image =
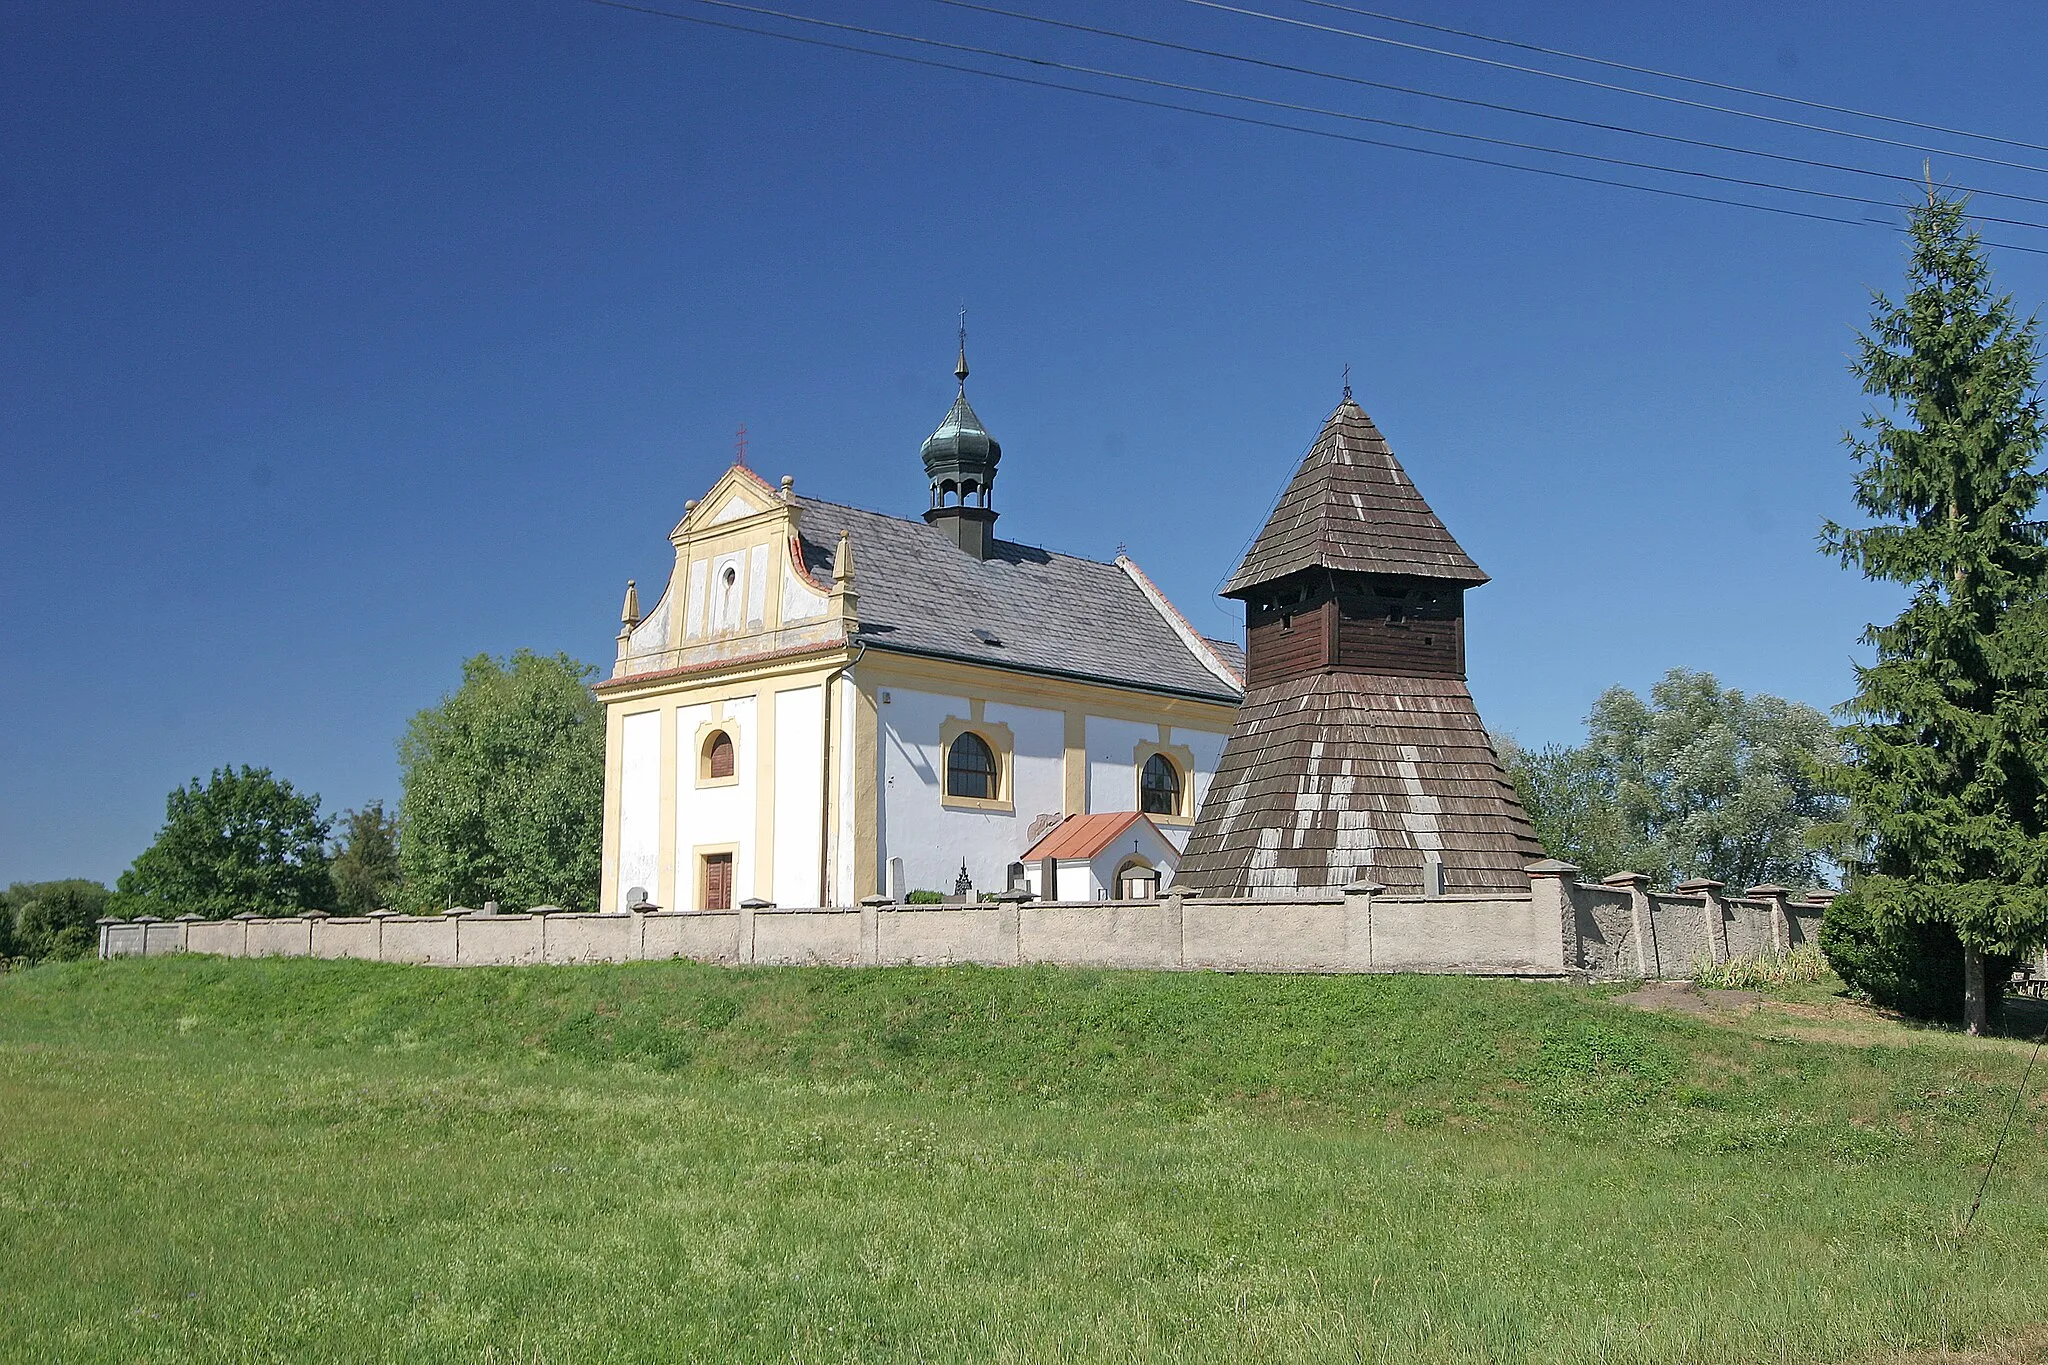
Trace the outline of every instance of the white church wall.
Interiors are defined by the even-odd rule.
[[[780,905],[809,906],[820,902],[820,842],[823,832],[823,740],[822,688],[814,686],[775,692],[773,701],[775,722],[773,880],[767,897]]]
[[[1026,831],[1037,814],[1062,812],[1065,717],[1058,711],[995,703],[984,706],[983,722],[1010,730],[1009,810],[963,809],[944,803],[942,729],[948,720],[971,721],[972,709],[969,699],[893,687],[882,689],[888,700],[879,705],[882,864],[900,858],[906,891],[921,889],[952,893],[963,860],[978,892],[1000,890],[1006,885],[1007,868],[1027,847]]]
[[[756,698],[745,696],[722,702],[679,707],[676,714],[675,797],[676,891],[674,908],[696,909],[702,906],[700,852],[729,846],[733,853],[734,902],[754,894],[759,743]],[[735,780],[725,785],[699,786],[700,729],[717,719],[735,743]]]
[[[616,905],[628,904],[627,890],[640,886],[652,896],[658,892],[658,866],[660,827],[660,712],[651,710],[624,716],[620,728],[619,848],[617,867]]]
[[[836,823],[833,852],[835,867],[830,902],[837,905],[852,905],[876,888],[855,886],[859,830],[857,745],[859,696],[855,681],[843,674],[834,685],[835,751],[839,758],[839,788],[835,795]]]
[[[1141,744],[1161,742],[1159,725],[1091,716],[1086,721],[1085,738],[1088,774],[1088,810],[1093,813],[1137,810],[1139,770],[1135,758]],[[1167,744],[1188,749],[1193,761],[1194,772],[1182,776],[1192,782],[1190,813],[1199,809],[1214,775],[1227,737],[1225,733],[1193,730],[1176,726],[1168,728]],[[1167,823],[1160,828],[1177,853],[1185,848],[1188,831],[1186,823]]]

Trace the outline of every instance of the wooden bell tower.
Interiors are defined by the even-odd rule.
[[[1247,694],[1179,869],[1178,880],[1208,895],[1239,896],[1328,893],[1361,878],[1409,895],[1527,892],[1525,866],[1543,855],[1465,687],[1464,592],[1488,581],[1416,490],[1388,443],[1347,390],[1223,594],[1245,602],[1247,635]]]

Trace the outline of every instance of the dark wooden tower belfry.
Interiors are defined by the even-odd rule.
[[[1223,594],[1245,602],[1248,664],[1247,692],[1175,879],[1204,895],[1251,897],[1333,892],[1358,879],[1380,883],[1396,894],[1527,893],[1526,865],[1544,856],[1465,687],[1463,593],[1488,581],[1415,489],[1386,441],[1347,390]]]

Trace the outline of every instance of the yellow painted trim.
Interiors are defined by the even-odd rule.
[[[1014,814],[1012,791],[1012,771],[1014,763],[1014,734],[1010,727],[982,719],[985,703],[982,699],[970,699],[970,716],[965,719],[949,716],[941,724],[938,763],[939,789],[942,807],[951,809]],[[988,744],[995,759],[995,799],[983,799],[952,795],[947,788],[947,773],[952,746],[960,736],[972,732]]]
[[[734,720],[725,716],[721,706],[720,713],[699,724],[694,739],[696,785],[699,789],[738,786],[742,754],[739,728]],[[715,732],[725,732],[734,746],[734,769],[731,777],[719,778],[709,775],[709,740]],[[704,704],[691,701],[690,705]]]
[[[1171,815],[1147,813],[1149,819],[1161,827],[1191,827],[1193,822],[1192,808],[1195,764],[1192,750],[1189,746],[1142,740],[1134,749],[1132,764],[1134,788],[1132,809],[1143,812],[1143,768],[1153,755],[1162,755],[1175,766],[1179,779],[1179,809]]]
[[[756,695],[765,682],[802,678],[818,680],[851,658],[850,649],[831,648],[790,658],[765,661],[734,660],[728,667],[640,683],[631,678],[609,681],[602,696],[607,706],[647,709],[644,703],[650,699],[673,697],[691,705],[738,696]]]
[[[1087,813],[1088,767],[1086,744],[1086,712],[1070,709],[1063,713],[1064,726],[1063,745],[1063,815]]]
[[[853,796],[855,853],[853,863],[854,885],[852,898],[857,902],[861,897],[882,892],[880,867],[879,712],[874,687],[864,676],[853,678],[855,729],[852,759],[855,765]]]
[[[1167,696],[1081,681],[1022,674],[998,667],[870,650],[862,661],[861,672],[879,688],[899,687],[941,695],[982,698],[987,701],[1054,711],[1078,709],[1090,716],[1155,726],[1163,720],[1177,726],[1227,736],[1235,717],[1237,704]]]
[[[691,854],[689,895],[691,902],[687,909],[702,911],[708,908],[702,904],[707,887],[704,874],[706,858],[723,853],[731,855],[733,867],[732,905],[725,909],[737,909],[740,900],[748,898],[741,893],[737,882],[739,859],[739,845],[735,843],[692,845]]]

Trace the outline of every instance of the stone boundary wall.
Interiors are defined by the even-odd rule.
[[[1689,976],[1701,962],[1788,948],[1813,937],[1824,902],[1791,902],[1782,888],[1753,888],[1745,897],[1722,897],[1718,883],[1688,884],[1674,892],[1650,892],[1640,877],[1578,884],[1568,864],[1543,862],[1530,868],[1531,890],[1521,897],[1391,897],[1369,883],[1348,887],[1340,897],[1296,900],[1211,899],[1172,892],[1152,901],[1060,903],[1009,897],[991,903],[907,906],[874,898],[856,908],[746,906],[733,911],[485,914],[460,909],[429,916],[329,917],[102,920],[100,957],[149,956],[186,952],[234,957],[311,956],[446,966],[611,963],[683,958],[728,965],[1056,965],[1108,968],[1332,973],[1409,972],[1556,977]]]

